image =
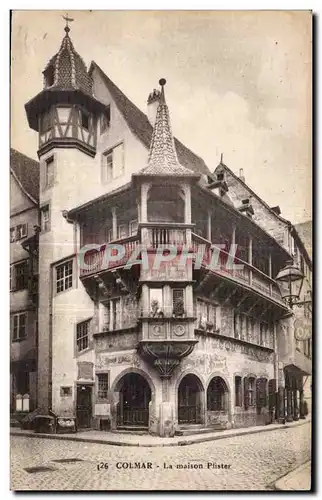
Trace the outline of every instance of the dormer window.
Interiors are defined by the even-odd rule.
[[[46,88],[47,87],[51,87],[54,83],[54,68],[53,66],[49,66],[44,73],[45,79]]]
[[[224,172],[220,172],[218,173],[217,174],[217,180],[219,181],[223,181],[224,179]]]

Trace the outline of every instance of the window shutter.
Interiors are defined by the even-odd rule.
[[[244,380],[244,406],[245,410],[247,410],[249,406],[249,382],[248,377],[245,377]]]

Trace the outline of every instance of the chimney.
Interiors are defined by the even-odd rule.
[[[244,175],[243,168],[240,168],[239,171],[239,175],[240,181],[241,179],[244,183],[245,182],[245,178]]]
[[[159,104],[161,93],[159,90],[155,89],[150,93],[148,97],[147,104],[147,115],[150,122],[153,127],[154,127],[156,117],[157,109]]]

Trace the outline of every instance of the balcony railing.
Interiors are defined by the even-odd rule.
[[[141,242],[149,248],[156,248],[161,245],[175,245],[179,249],[184,246],[187,242],[187,226],[183,224],[177,223],[160,223],[156,224],[150,223],[141,224]]]
[[[222,249],[213,250],[209,241],[193,233],[192,234],[192,247],[195,254],[199,251],[203,250],[203,256],[202,265],[205,266],[214,265],[213,272],[220,275],[227,277],[235,281],[252,287],[272,297],[276,300],[282,301],[281,296],[276,283],[274,280],[250,264],[234,256],[234,266],[231,265],[232,257],[229,258],[229,253]],[[217,253],[212,261],[214,251]],[[236,268],[236,264],[240,266],[240,268]]]
[[[119,240],[113,241],[113,245],[122,245],[125,251],[122,257],[118,260],[114,260],[108,259],[107,248],[109,244],[102,244],[100,250],[89,250],[84,257],[84,262],[85,266],[80,265],[80,276],[82,277],[87,276],[100,271],[111,269],[125,265],[139,244],[139,239],[138,234],[130,237],[124,238]],[[116,248],[111,250],[111,257],[116,256],[118,252]]]

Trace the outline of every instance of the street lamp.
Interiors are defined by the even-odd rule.
[[[292,261],[287,261],[285,267],[280,270],[275,279],[278,285],[283,300],[287,302],[290,308],[292,308],[294,304],[299,305],[303,305],[299,300],[304,278],[304,275],[301,270],[296,267]]]

